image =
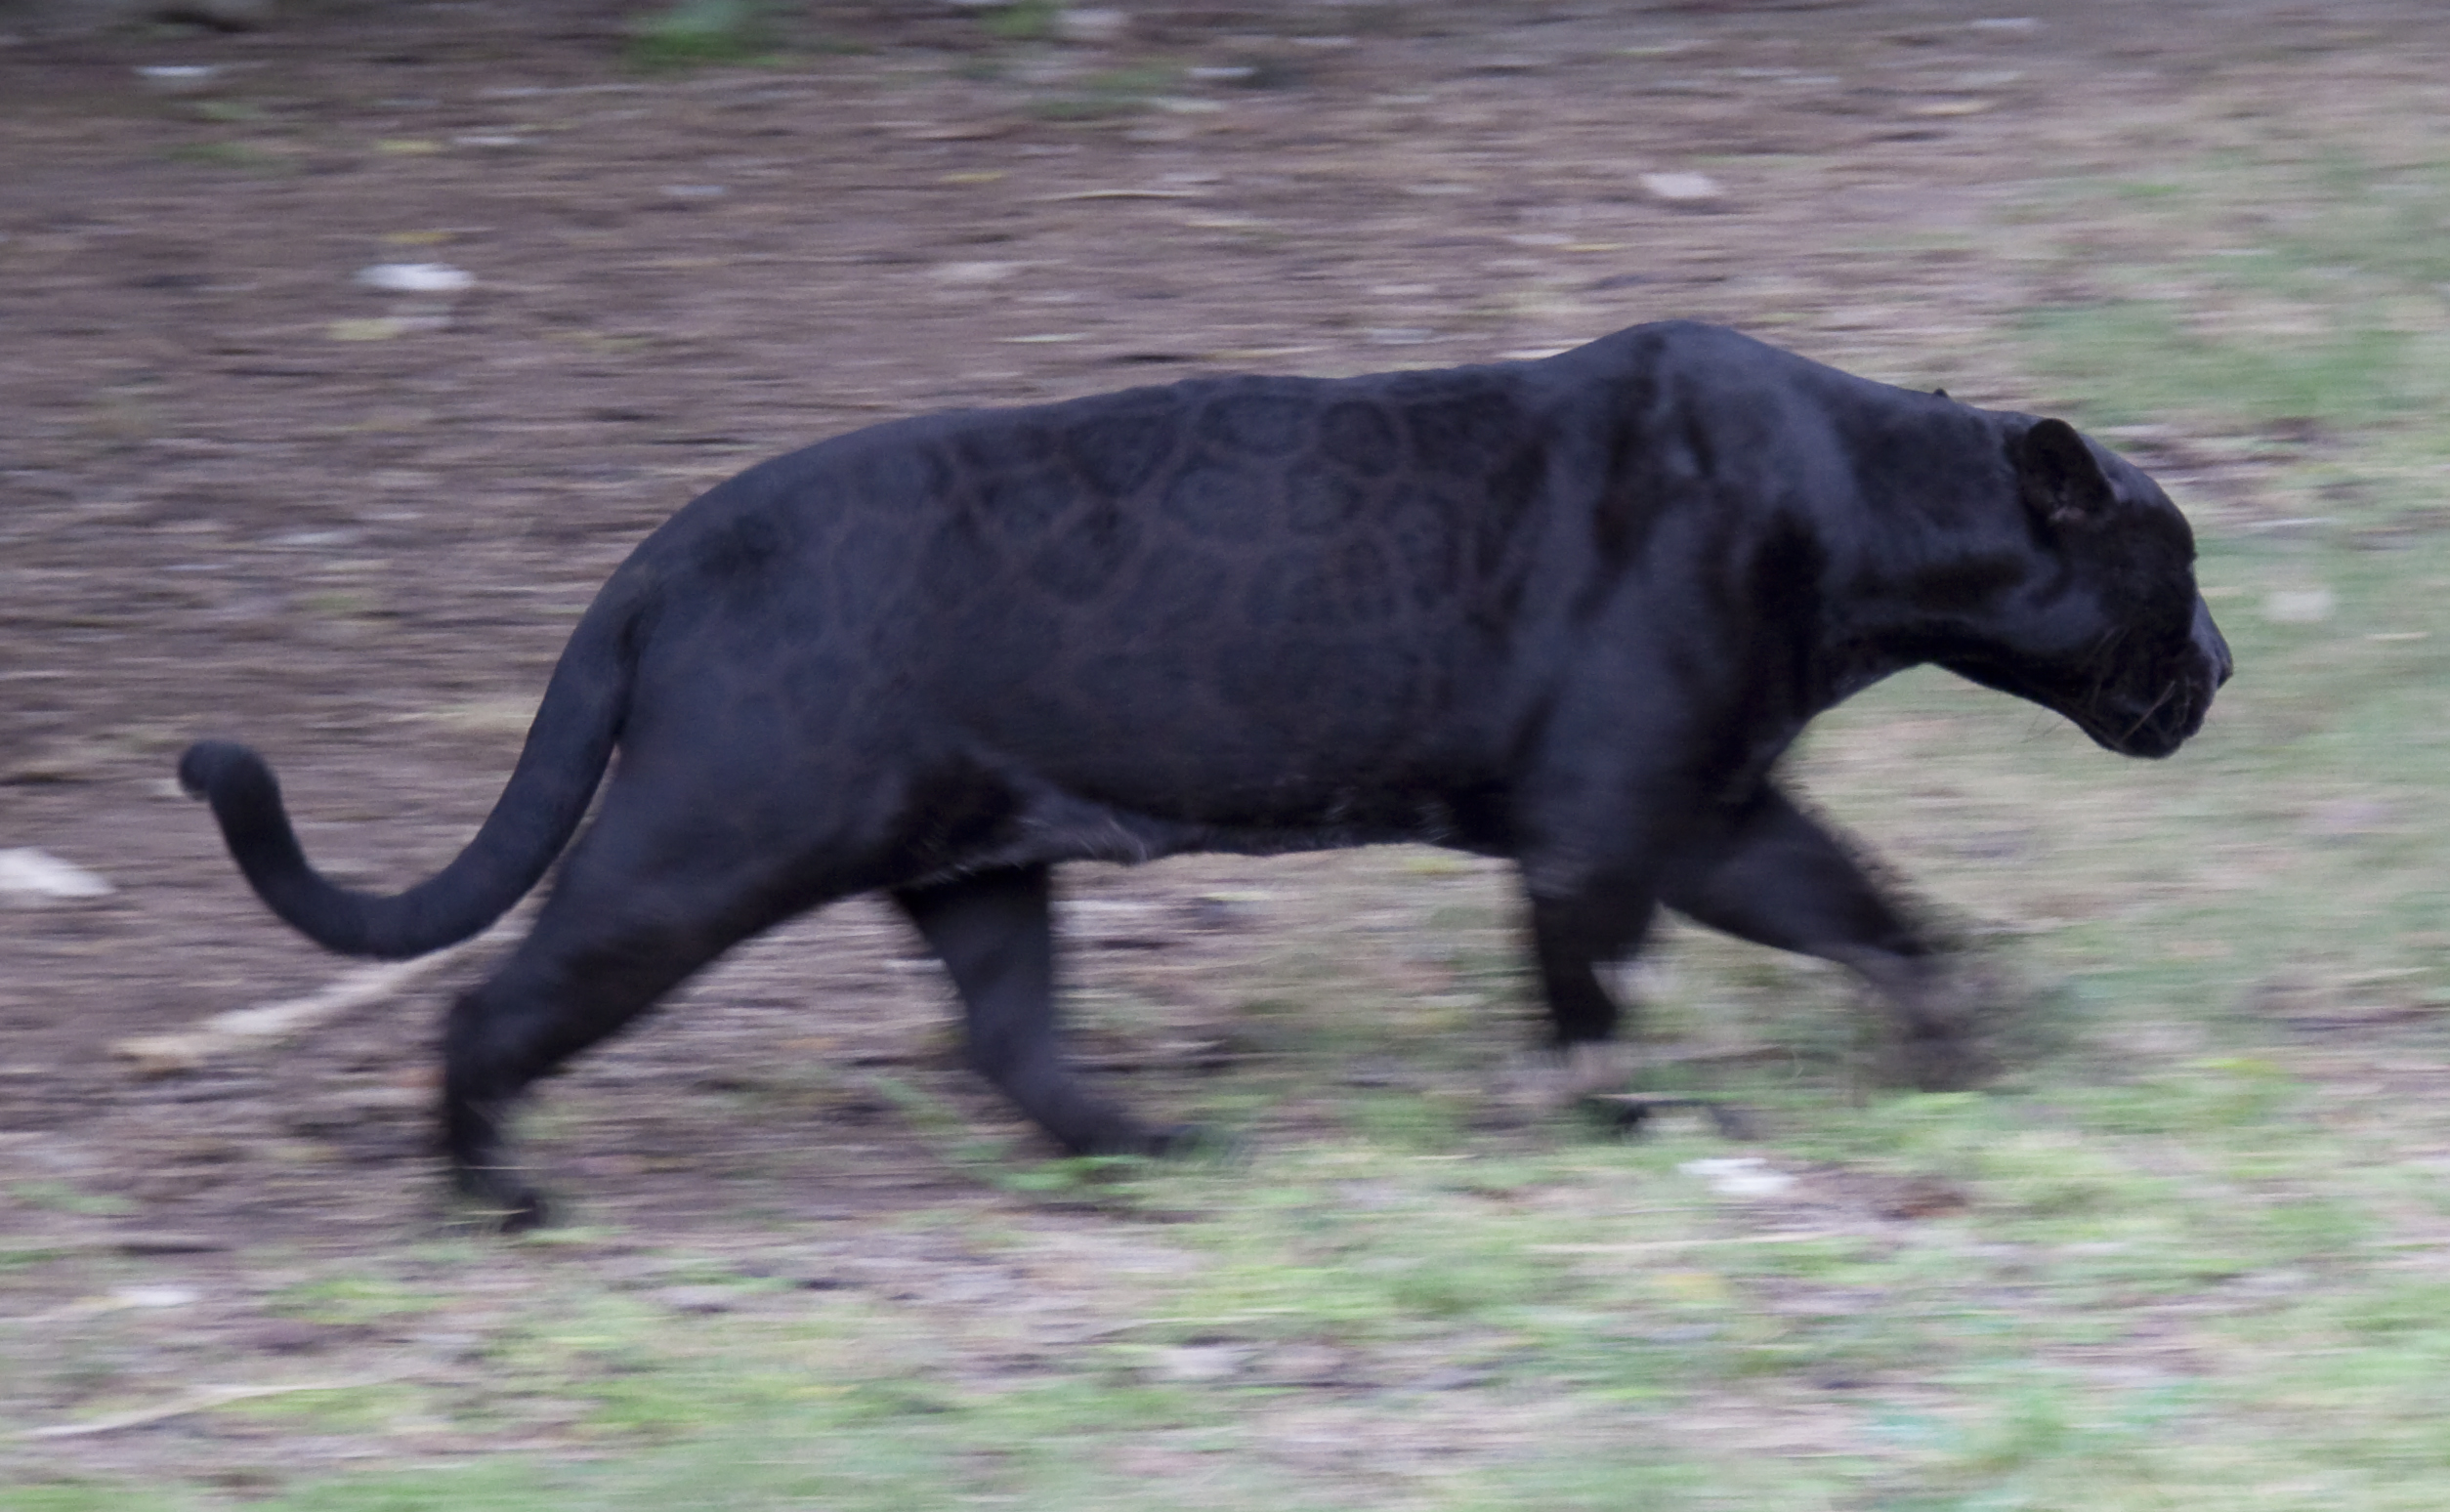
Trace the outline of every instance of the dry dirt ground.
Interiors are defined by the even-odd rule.
[[[209,1287],[251,1245],[310,1256],[387,1242],[436,1221],[424,1119],[434,1013],[469,961],[289,1039],[148,1078],[112,1044],[321,987],[347,971],[267,917],[169,774],[186,739],[225,732],[273,755],[314,856],[349,879],[397,886],[451,855],[490,804],[561,641],[603,574],[692,492],[754,459],[880,418],[1240,369],[1351,372],[1544,353],[1647,317],[1718,318],[1872,375],[1996,402],[2039,401],[1987,333],[2068,273],[1969,252],[1964,231],[2037,180],[2120,171],[2208,69],[2246,89],[2259,57],[2333,55],[2420,67],[2450,28],[2429,4],[1713,3],[1134,7],[1119,41],[1002,38],[957,7],[825,7],[797,50],[763,65],[648,73],[627,67],[613,6],[470,3],[301,7],[265,31],[18,35],[0,50],[0,847],[37,847],[102,874],[108,898],[0,909],[0,1232],[13,1248],[172,1253]],[[953,1066],[935,981],[888,915],[853,904],[756,946],[555,1089],[548,1175],[608,1214],[680,1233],[734,1225],[744,1182],[786,1223],[909,1207],[966,1190],[898,1105],[842,1076],[732,1116],[780,1054],[890,1072],[997,1134],[1013,1126]],[[1334,859],[1086,873],[1075,881],[1083,970],[1159,1007],[1149,1022],[1099,1025],[1084,1045],[1158,1107],[1187,1078],[1232,1068],[1236,981],[1288,930],[1329,925],[1360,884]],[[387,295],[352,281],[369,264],[432,262],[474,274],[462,293]],[[227,1336],[278,1351],[299,1341],[232,1303]],[[1357,970],[1439,987],[1401,955],[1356,944]],[[75,1303],[64,1272],[15,1296],[21,1315]],[[1484,901],[1502,879],[1469,869],[1420,885]],[[140,71],[167,64],[218,69],[193,90]],[[18,1399],[28,1421],[70,1404]]]

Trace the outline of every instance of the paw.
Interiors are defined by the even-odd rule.
[[[1897,1041],[1890,1052],[1891,1065],[1888,1079],[1923,1092],[1950,1092],[1970,1090],[1988,1079],[1997,1069],[1972,1032],[1923,1032]]]
[[[454,1176],[452,1209],[455,1218],[468,1226],[505,1236],[517,1236],[542,1227],[550,1221],[551,1206],[537,1190],[498,1172],[461,1170]]]
[[[2019,999],[1997,963],[1968,953],[1955,952],[1922,959],[1913,978],[1891,989],[1888,1031],[1880,1056],[1879,1075],[1887,1083],[1927,1092],[1966,1091],[1999,1072],[2000,1034]]]
[[[522,1193],[508,1205],[501,1210],[496,1220],[496,1231],[505,1236],[514,1236],[529,1232],[543,1226],[549,1221],[550,1207],[540,1194],[530,1190]]]
[[[1152,1129],[1136,1121],[1118,1116],[1087,1135],[1062,1141],[1067,1151],[1074,1155],[1156,1157],[1175,1153],[1175,1144],[1190,1131],[1181,1126]]]
[[[1224,1160],[1242,1158],[1249,1153],[1246,1141],[1227,1132],[1197,1124],[1179,1124],[1149,1133],[1149,1146],[1145,1153],[1153,1156],[1176,1159],[1205,1159]]]
[[[1636,1058],[1630,1047],[1620,1041],[1584,1041],[1555,1051],[1534,1052],[1512,1058],[1500,1067],[1489,1084],[1491,1127],[1519,1127],[1602,1097],[1628,1091],[1636,1081]]]
[[[1684,1112],[1706,1119],[1719,1138],[1746,1142],[1757,1137],[1752,1116],[1736,1106],[1709,1096],[1612,1093],[1591,1095],[1581,1100],[1579,1106],[1613,1134],[1625,1138],[1638,1138],[1650,1130],[1659,1113]]]

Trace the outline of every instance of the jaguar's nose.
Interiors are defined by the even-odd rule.
[[[2233,660],[2228,646],[2212,617],[2207,604],[2199,594],[2194,609],[2192,637],[2197,647],[2206,656],[2213,668],[2212,686],[2216,690],[2229,680],[2233,671]]]

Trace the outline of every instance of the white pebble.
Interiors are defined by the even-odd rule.
[[[1127,13],[1119,9],[1100,7],[1066,8],[1057,12],[1054,19],[1054,29],[1057,36],[1067,42],[1088,45],[1106,45],[1119,40],[1128,29],[1130,20]]]
[[[358,283],[385,292],[429,294],[461,292],[473,286],[475,279],[469,273],[446,264],[433,263],[375,264],[359,271],[356,276]]]
[[[211,88],[222,71],[217,65],[148,65],[139,67],[135,70],[147,86],[163,93],[180,95],[200,93]]]
[[[933,270],[933,275],[944,282],[958,284],[985,284],[1002,281],[1022,270],[1020,263],[997,261],[970,261],[942,264]]]
[[[1646,173],[1639,177],[1644,189],[1656,198],[1672,202],[1698,202],[1719,197],[1723,191],[1717,182],[1707,174],[1696,172]]]
[[[2335,608],[2335,596],[2326,588],[2275,591],[2266,598],[2263,607],[2264,617],[2274,622],[2300,624],[2317,623],[2329,619]]]
[[[0,850],[0,893],[51,899],[94,898],[110,895],[116,889],[100,875],[34,848]]]
[[[1795,1186],[1795,1177],[1773,1169],[1764,1159],[1749,1156],[1695,1159],[1679,1164],[1679,1172],[1704,1181],[1713,1192],[1723,1196],[1745,1197],[1776,1196]]]
[[[144,1309],[169,1309],[190,1306],[199,1300],[199,1293],[191,1287],[174,1284],[149,1284],[119,1287],[111,1293],[111,1300],[125,1307]]]

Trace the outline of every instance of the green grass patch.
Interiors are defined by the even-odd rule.
[[[684,0],[629,21],[625,60],[633,68],[659,71],[756,62],[772,54],[781,39],[775,8],[766,0]]]
[[[2107,424],[2158,423],[2175,416],[2216,419],[2260,431],[2295,421],[2333,430],[2419,414],[2450,378],[2450,368],[2409,332],[2327,313],[2319,330],[2281,336],[2207,328],[2196,317],[2192,304],[2162,300],[2123,300],[2041,311],[2028,317],[2024,334],[2045,353],[2054,380],[2087,396],[2089,411]]]
[[[981,12],[981,24],[990,35],[1003,42],[1034,42],[1049,40],[1055,33],[1057,19],[1063,7],[1059,0],[1012,0],[1008,3],[985,6]]]
[[[434,1296],[379,1275],[360,1273],[329,1276],[288,1286],[269,1300],[270,1309],[279,1315],[326,1324],[355,1325],[385,1322],[428,1312],[438,1305]]]
[[[2082,400],[2094,423],[2171,425],[2333,439],[2421,429],[2435,435],[2403,438],[2433,457],[2448,449],[2429,422],[2450,399],[2450,324],[2438,290],[2450,276],[2450,161],[2381,166],[2341,147],[2307,153],[2302,142],[2286,136],[2254,149],[2232,149],[2157,167],[2153,179],[2063,185],[2046,200],[2039,226],[2075,218],[2096,229],[2067,245],[2059,264],[2070,275],[2102,287],[2101,297],[2043,306],[2024,317],[2020,330],[2042,375]],[[2151,234],[2099,230],[2104,189]],[[2121,255],[2104,259],[2098,243],[2117,240]]]
[[[30,1206],[54,1212],[92,1217],[119,1216],[137,1211],[137,1204],[127,1198],[111,1194],[91,1193],[64,1181],[37,1179],[11,1183],[8,1190],[12,1197]]]
[[[254,143],[234,141],[182,143],[163,150],[170,161],[202,166],[236,169],[259,174],[283,174],[297,171],[295,163],[289,158],[270,148]]]

